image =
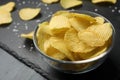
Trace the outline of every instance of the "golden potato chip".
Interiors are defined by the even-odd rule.
[[[88,28],[87,30],[89,30],[95,32],[105,41],[107,41],[112,35],[112,27],[110,26],[113,26],[109,23],[105,23],[103,24],[93,25]]]
[[[79,53],[80,57],[83,59],[87,59],[95,57],[105,52],[108,48],[108,45],[107,47],[105,43],[105,45],[101,47],[98,47],[94,50],[88,53]]]
[[[52,15],[55,16],[61,15],[64,16],[69,17],[70,16],[70,12],[69,11],[61,10],[56,12]]]
[[[42,2],[49,4],[54,3],[60,1],[58,0],[42,0]]]
[[[81,32],[78,33],[78,36],[80,40],[81,41],[90,46],[93,47],[103,46],[105,43],[105,42],[97,33],[90,31],[86,31],[88,30]]]
[[[44,42],[49,39],[50,35],[44,32],[45,29],[44,29],[47,25],[48,27],[48,22],[44,22],[40,24],[39,23],[39,27],[36,34],[38,46],[42,51],[44,51],[44,47],[42,46],[44,46]]]
[[[55,59],[59,60],[63,60],[67,59],[65,55],[62,53],[58,51],[58,52],[52,55],[51,57],[53,57]]]
[[[72,8],[73,7],[82,5],[82,1],[78,0],[60,0],[60,2],[61,6],[65,9]]]
[[[88,25],[96,22],[95,18],[89,15],[85,14],[75,13],[71,13],[71,17],[73,17],[77,19],[79,22],[79,20],[84,22],[89,24],[86,25]]]
[[[78,31],[82,31],[86,29],[89,25],[89,23],[87,23],[87,22],[83,20],[79,20],[75,18],[71,18],[69,19],[70,23],[75,30]]]
[[[79,34],[72,28],[68,30],[65,34],[64,39],[69,50],[73,52],[79,52],[86,53],[91,51],[95,48],[90,46],[89,46],[80,41],[77,34]]]
[[[74,59],[71,53],[67,48],[65,44],[64,40],[61,39],[56,37],[52,37],[51,36],[50,41],[51,46],[63,53],[64,53],[65,56],[69,59],[73,61]]]
[[[10,13],[6,11],[0,11],[0,26],[2,24],[11,23],[12,22],[12,18]]]
[[[118,0],[92,0],[92,3],[97,3],[108,2],[115,4],[117,1]]]
[[[21,34],[21,37],[31,39],[33,39],[34,32],[32,30],[32,32],[25,34]]]
[[[103,17],[95,17],[97,25],[98,24],[103,24],[105,21]]]
[[[62,53],[53,47],[51,46],[50,41],[49,39],[45,41],[44,44],[44,52],[49,56],[53,58],[58,60],[62,60],[66,58],[66,56]]]
[[[30,20],[34,18],[40,13],[41,9],[39,8],[24,8],[19,11],[19,15],[22,20]]]
[[[57,34],[63,32],[65,32],[68,28],[72,27],[71,26],[67,17],[60,15],[52,17],[49,23],[50,31],[51,29],[52,34]]]
[[[0,6],[0,11],[4,11],[2,10],[9,12],[11,12],[15,6],[15,2],[8,2],[7,4]]]

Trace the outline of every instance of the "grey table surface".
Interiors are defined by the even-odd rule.
[[[28,67],[16,59],[12,56],[10,55],[5,51],[1,49],[0,50],[0,80],[47,80],[45,79],[37,73],[32,69]]]

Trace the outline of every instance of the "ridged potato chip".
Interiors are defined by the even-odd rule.
[[[95,32],[105,41],[107,41],[112,35],[112,31],[113,33],[111,26],[111,24],[109,23],[105,23],[103,24],[93,25],[88,28],[87,30],[89,30]]]
[[[71,18],[69,19],[70,23],[75,30],[78,31],[82,31],[86,29],[89,25],[89,23],[81,19],[81,21],[79,18],[79,20],[75,18]]]
[[[44,44],[44,51],[47,55],[52,57],[53,58],[58,60],[62,60],[66,58],[66,56],[62,53],[53,47],[51,46],[50,41],[49,39],[45,41]]]
[[[61,6],[65,9],[72,8],[73,7],[82,5],[82,1],[78,0],[60,0],[60,2]]]
[[[51,46],[63,53],[64,53],[65,56],[69,59],[73,61],[74,60],[75,60],[71,53],[67,48],[65,44],[64,40],[60,39],[56,37],[52,37],[51,36],[50,41]]]
[[[11,12],[15,6],[15,2],[8,2],[8,3],[1,6],[0,7],[0,11],[4,11]]]
[[[64,16],[69,17],[70,16],[70,12],[69,11],[61,10],[56,12],[52,15],[55,16],[61,15]]]
[[[64,39],[69,50],[73,52],[79,52],[86,53],[91,51],[95,48],[90,46],[89,46],[85,44],[81,41],[80,41],[78,37],[78,33],[72,28],[68,30],[65,34],[65,35]]]
[[[12,21],[11,13],[10,13],[6,11],[0,11],[0,25],[3,24],[11,23]]]
[[[60,34],[58,33],[65,32],[68,28],[72,27],[71,26],[67,17],[60,15],[56,16],[53,16],[50,21],[49,23],[49,27],[53,35],[56,34]]]
[[[39,8],[24,8],[19,11],[19,15],[22,20],[30,20],[34,18],[40,13],[41,9]]]
[[[87,59],[95,57],[103,53],[108,49],[108,45],[106,43],[104,46],[100,47],[98,47],[92,51],[88,53],[78,53],[82,59]]]
[[[75,13],[71,13],[71,17],[73,17],[81,21],[83,21],[89,24],[86,25],[92,24],[96,22],[95,18],[89,15],[85,14]]]
[[[31,39],[33,39],[33,36],[34,32],[32,30],[32,32],[25,34],[21,34],[21,37]]]
[[[103,17],[95,17],[96,23],[97,24],[103,24],[105,21]]]
[[[79,31],[78,36],[80,40],[81,41],[90,46],[93,47],[103,46],[105,43],[105,42],[97,33],[90,31],[84,30],[86,31],[80,32]]]
[[[39,27],[36,34],[38,46],[42,51],[44,51],[44,47],[42,46],[44,46],[44,42],[50,38],[50,35],[44,32],[45,29],[44,29],[47,25],[48,27],[48,22],[44,22],[40,24],[39,23]]]
[[[115,4],[117,1],[118,0],[92,0],[92,3],[97,3],[108,2]]]
[[[59,1],[60,0],[43,0],[41,1],[47,4],[51,4]]]

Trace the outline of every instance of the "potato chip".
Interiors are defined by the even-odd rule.
[[[58,60],[62,60],[65,59],[66,56],[62,53],[53,47],[51,46],[50,41],[49,39],[45,41],[44,44],[44,52],[49,56],[53,58]]]
[[[59,1],[60,0],[43,0],[41,1],[47,4],[51,4]]]
[[[97,25],[98,24],[103,24],[105,21],[103,17],[95,17]]]
[[[105,42],[97,33],[90,31],[86,31],[88,30],[81,32],[83,33],[79,32],[78,35],[78,36],[80,40],[81,41],[90,46],[93,47],[103,46],[105,43]]]
[[[8,2],[8,3],[1,6],[0,7],[0,11],[4,11],[2,10],[9,12],[11,12],[15,6],[15,2]]]
[[[82,1],[78,0],[60,0],[60,2],[61,6],[65,9],[72,8],[73,7],[82,5]]]
[[[87,59],[95,57],[105,52],[108,48],[108,45],[107,47],[105,43],[105,45],[101,47],[98,47],[94,50],[88,53],[79,53],[80,57],[83,59]]]
[[[55,16],[61,15],[64,16],[69,17],[70,16],[70,12],[69,11],[61,10],[56,12],[52,15]]]
[[[95,18],[89,15],[85,14],[75,13],[71,13],[71,17],[73,17],[77,19],[79,22],[79,20],[84,22],[89,24],[86,25],[92,24],[96,22]]]
[[[1,11],[0,9],[0,25],[3,24],[11,23],[12,22],[12,18],[10,13],[6,11]]]
[[[112,28],[110,23],[105,23],[103,24],[93,25],[88,28],[87,30],[89,30],[95,32],[105,41],[107,41],[112,35]]]
[[[68,30],[65,34],[65,35],[64,39],[69,50],[73,52],[79,52],[86,53],[91,51],[95,48],[90,46],[89,46],[80,41],[77,34],[78,34],[75,30],[71,28],[71,29]]]
[[[83,20],[79,20],[75,18],[71,18],[69,19],[70,23],[75,30],[78,31],[82,31],[86,29],[89,25],[89,23],[87,23],[87,22]]]
[[[59,60],[66,60],[67,59],[66,56],[62,53],[58,51],[58,52],[51,56],[53,58]]]
[[[42,51],[44,51],[44,47],[42,46],[44,46],[44,42],[49,39],[50,35],[44,32],[45,29],[44,29],[47,25],[48,27],[48,22],[44,22],[40,24],[39,23],[39,27],[36,34],[38,46]]]
[[[50,31],[51,29],[52,34],[57,34],[63,32],[65,32],[68,28],[72,27],[71,26],[67,17],[60,15],[52,17],[49,23]]]
[[[32,30],[32,32],[25,34],[21,34],[21,37],[31,39],[33,39],[34,32]]]
[[[72,55],[71,53],[67,48],[65,44],[64,40],[60,39],[56,37],[52,37],[51,36],[50,41],[51,46],[63,53],[64,53],[65,56],[69,59],[73,61],[74,60],[75,60]]]
[[[24,8],[19,11],[19,15],[22,20],[30,20],[34,18],[40,13],[41,9],[39,8]]]
[[[92,0],[92,3],[97,3],[108,2],[115,4],[117,1],[118,0]]]

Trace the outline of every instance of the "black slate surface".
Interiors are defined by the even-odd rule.
[[[53,80],[67,80],[65,79],[74,80],[78,80],[82,79],[89,80],[102,80],[100,79],[119,80],[120,78],[120,56],[120,48],[119,50],[120,44],[120,35],[119,37],[120,30],[119,25],[120,27],[120,0],[118,0],[117,4],[113,5],[104,3],[105,4],[93,4],[89,1],[91,0],[84,0],[83,6],[81,6],[73,8],[71,9],[80,10],[87,10],[95,12],[100,14],[107,18],[112,22],[114,26],[116,31],[116,35],[115,44],[113,49],[110,53],[109,56],[105,62],[105,63],[95,70],[86,74],[80,75],[73,75],[61,73],[49,67],[48,66],[41,58],[41,56],[40,54],[36,52],[33,42],[31,40],[20,38],[20,34],[23,33],[27,33],[34,30],[38,23],[44,19],[49,16],[53,13],[58,10],[62,10],[63,9],[60,5],[59,3],[50,5],[44,4],[40,1],[42,0],[0,0],[0,5],[4,4],[10,1],[12,1],[16,2],[16,7],[12,13],[13,21],[11,24],[5,25],[0,25],[0,47],[7,51],[15,57],[24,63],[28,66],[32,68],[36,71],[41,75],[48,79]],[[23,21],[19,18],[18,13],[19,10],[25,7],[39,7],[42,9],[40,14],[34,19],[30,21]]]

